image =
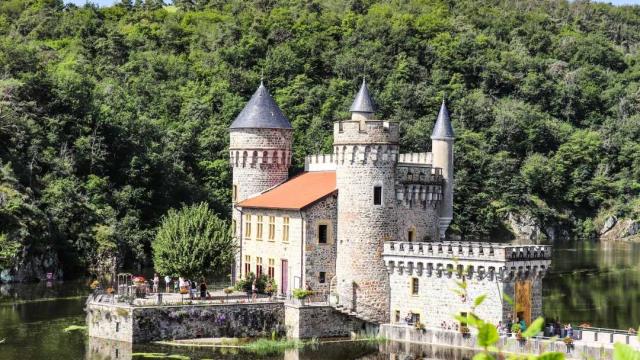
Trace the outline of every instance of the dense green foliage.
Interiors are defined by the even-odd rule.
[[[176,277],[183,276],[192,279],[211,274],[226,274],[233,259],[235,248],[229,224],[225,221],[219,219],[206,203],[184,207],[180,211],[170,210],[167,215],[163,217],[155,238],[152,243],[153,257],[155,269],[159,273]]]
[[[303,1],[181,0],[163,8],[161,0],[129,1],[107,8],[64,6],[61,0],[7,0],[0,3],[0,195],[0,240],[3,244],[0,265],[23,245],[33,254],[53,247],[60,255],[67,271],[87,268],[101,254],[115,249],[129,264],[149,261],[149,245],[162,214],[183,204],[205,201],[222,217],[228,217],[230,172],[227,162],[228,126],[256,87],[262,70],[268,86],[295,128],[294,171],[301,170],[305,153],[330,151],[332,122],[345,116],[362,74],[366,74],[378,106],[378,117],[401,122],[403,152],[429,149],[430,133],[441,98],[447,95],[456,133],[456,203],[453,230],[467,238],[501,234],[504,219],[509,212],[529,213],[545,225],[561,225],[589,236],[604,213],[637,218],[639,210],[640,174],[640,9],[574,1],[512,0]]]

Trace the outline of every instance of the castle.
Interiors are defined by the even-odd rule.
[[[364,79],[350,109],[352,118],[334,123],[333,138],[333,153],[306,156],[304,173],[288,178],[292,152],[292,126],[262,83],[230,127],[230,160],[233,172],[232,186],[233,228],[238,247],[234,278],[241,278],[250,273],[267,275],[276,280],[279,294],[288,295],[293,289],[306,287],[329,294],[336,309],[372,323],[399,322],[409,313],[418,320],[434,326],[451,315],[444,310],[450,307],[448,296],[439,293],[448,286],[446,279],[468,281],[470,291],[490,291],[490,299],[500,308],[489,313],[489,319],[499,321],[516,314],[530,319],[541,312],[541,276],[549,265],[550,247],[513,247],[495,244],[461,244],[444,241],[453,213],[453,148],[455,136],[445,102],[441,106],[431,135],[432,152],[400,153],[398,124],[377,119],[367,85]],[[502,303],[504,293],[520,300],[512,306]]]

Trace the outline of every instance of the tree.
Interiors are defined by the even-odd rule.
[[[174,276],[186,276],[191,278],[210,274],[223,272],[232,261],[235,249],[229,224],[225,221],[218,218],[205,202],[194,205],[184,207],[178,211],[172,209],[163,217],[152,246],[155,270],[163,274]]]

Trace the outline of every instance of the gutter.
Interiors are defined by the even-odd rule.
[[[242,277],[242,273],[243,269],[242,264],[242,250],[243,228],[243,217],[244,219],[242,208],[239,208],[236,204],[232,207],[240,213],[239,220],[239,235],[240,235],[238,240],[239,246],[239,265],[240,265],[237,276],[233,279],[233,283],[235,286],[235,283],[238,279]]]
[[[301,289],[306,289],[305,285],[304,262],[304,256],[305,238],[305,234],[306,220],[304,219],[304,215],[302,210],[299,210],[299,212],[301,220],[301,245],[300,249],[301,259],[301,269],[300,267],[301,273]]]

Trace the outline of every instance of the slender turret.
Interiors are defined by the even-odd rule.
[[[455,136],[451,123],[449,113],[444,100],[444,98],[431,136],[432,142],[433,164],[434,168],[441,168],[444,180],[443,189],[443,199],[440,205],[439,214],[439,234],[441,239],[445,238],[446,231],[452,220],[453,214],[453,147]]]

